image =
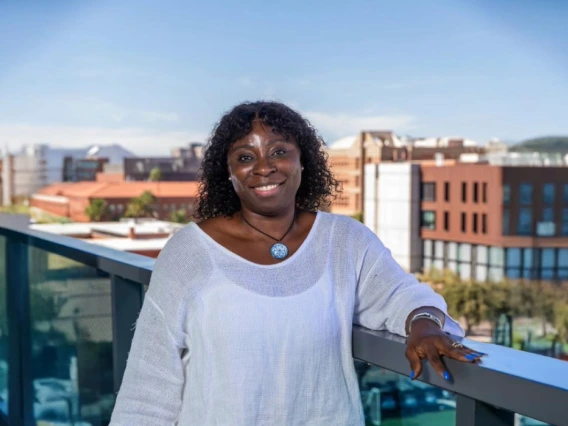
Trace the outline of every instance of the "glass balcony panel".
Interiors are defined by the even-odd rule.
[[[111,295],[110,278],[101,275],[96,269],[57,255],[30,246],[29,252],[30,310],[32,333],[32,371],[34,395],[33,415],[38,424],[88,424],[92,426],[108,425],[115,399],[113,382]]]
[[[524,416],[517,414],[515,414],[515,426],[553,426],[548,423],[547,423],[540,421]]]
[[[9,368],[8,359],[9,350],[8,333],[7,302],[6,258],[6,238],[0,235],[0,425],[8,413],[8,372]]]
[[[419,381],[411,381],[408,377],[355,360],[355,366],[358,376],[362,402],[367,426],[375,425],[386,426],[408,426],[412,425],[429,426],[455,426],[456,404],[455,397],[452,393],[436,387],[425,384]]]

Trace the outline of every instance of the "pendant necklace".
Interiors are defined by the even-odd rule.
[[[294,213],[294,217],[292,222],[290,226],[283,236],[279,239],[276,238],[266,233],[249,223],[244,216],[245,215],[240,214],[242,218],[247,225],[266,236],[276,241],[271,247],[270,252],[273,258],[280,260],[286,258],[288,255],[288,247],[281,242],[288,234],[292,228],[296,218],[296,213]]]

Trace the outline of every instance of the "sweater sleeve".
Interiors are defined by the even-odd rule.
[[[139,316],[122,384],[118,394],[111,421],[110,426],[171,426],[176,424],[181,410],[183,388],[185,381],[183,356],[189,352],[184,325],[185,308],[183,300],[183,281],[181,277],[185,272],[179,254],[184,252],[177,239],[173,242],[175,235],[162,251],[154,266],[149,289]]]
[[[418,308],[425,307],[435,307],[445,314],[445,320],[444,331],[454,335],[463,336],[463,331],[458,323],[447,314],[447,306],[443,298],[427,285],[419,282],[414,275],[405,272],[392,256],[390,250],[384,246],[378,238],[374,236],[363,257],[359,271],[360,271],[356,294],[354,316],[354,323],[374,330],[387,330],[392,333],[405,336],[405,329],[406,321],[411,312]]]

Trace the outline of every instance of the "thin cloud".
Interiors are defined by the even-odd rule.
[[[337,138],[356,133],[362,130],[394,130],[398,132],[403,132],[410,129],[410,125],[415,118],[410,115],[358,115],[337,113],[333,114],[311,111],[304,114],[321,133],[331,138]]]
[[[124,107],[111,102],[90,98],[66,99],[60,99],[50,100],[51,105],[55,104],[58,109],[65,116],[91,120],[96,119],[114,123],[127,123],[124,125],[135,126],[141,123],[159,124],[160,123],[176,123],[180,121],[180,117],[178,113],[171,111],[160,111],[130,108]]]
[[[112,144],[118,144],[138,155],[146,155],[163,156],[168,155],[172,148],[186,145],[193,141],[206,141],[207,133],[193,133],[185,131],[162,131],[137,127],[113,129],[98,127],[43,126],[37,126],[22,124],[0,124],[0,148],[8,147],[11,152],[19,151],[22,146],[31,144],[46,143],[56,147],[66,147],[73,148],[84,147],[97,144],[103,145]]]
[[[250,87],[254,85],[254,81],[252,78],[248,77],[242,77],[238,79],[238,84],[245,87]]]

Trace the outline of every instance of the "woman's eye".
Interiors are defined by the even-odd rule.
[[[273,152],[273,155],[277,156],[281,156],[286,154],[286,150],[282,149],[278,149]]]
[[[252,157],[248,155],[241,155],[238,157],[238,161],[241,162],[248,162],[252,160]]]

